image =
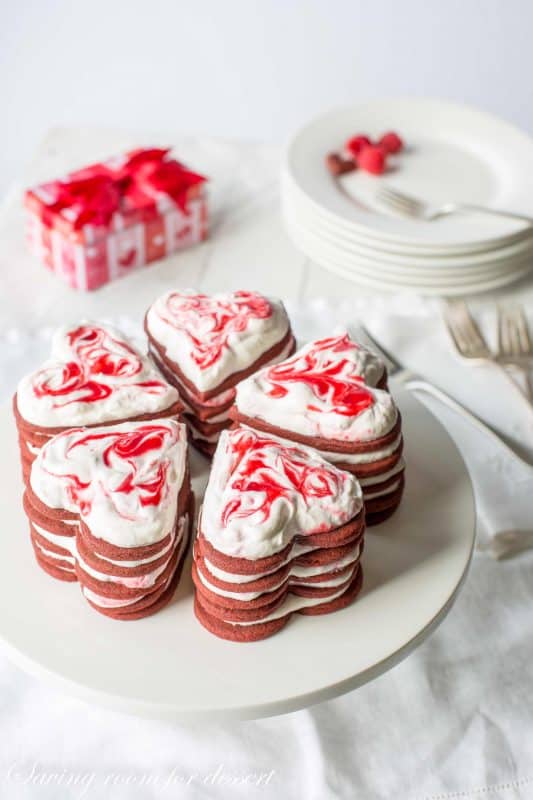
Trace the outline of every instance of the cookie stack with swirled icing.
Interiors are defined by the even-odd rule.
[[[146,356],[141,355],[127,338],[113,327],[95,322],[84,322],[57,330],[52,340],[51,357],[38,370],[23,378],[18,385],[13,404],[18,431],[23,473],[26,482],[33,461],[40,449],[53,435],[72,427],[104,425],[130,420],[154,419],[177,416],[181,410],[177,391],[163,377]]]
[[[99,612],[118,619],[134,619],[152,614],[170,600],[180,575],[187,547],[193,507],[188,465],[186,428],[181,422],[163,419],[146,422],[128,422],[116,425],[67,430],[49,439],[33,461],[23,503],[30,523],[31,538],[37,562],[51,576],[64,581],[79,581],[84,598]]]
[[[177,388],[185,410],[184,416],[192,443],[207,456],[212,456],[221,432],[230,425],[229,410],[234,401],[236,384],[263,366],[279,361],[294,352],[295,344],[287,314],[281,301],[267,298],[255,292],[242,291],[211,295],[202,294],[192,290],[169,291],[153,303],[145,316],[145,328],[149,341],[149,352],[155,363],[167,379]]]
[[[237,641],[251,641],[267,637],[281,629],[293,614],[322,614],[342,608],[353,601],[363,583],[360,562],[365,524],[361,488],[355,476],[325,461],[313,449],[274,439],[244,427],[222,432],[215,456],[200,518],[194,549],[193,578],[195,586],[195,613],[204,627],[220,637]]]
[[[387,373],[384,363],[374,354],[345,334],[315,341],[305,346],[290,358],[278,364],[264,368],[238,385],[235,404],[229,415],[238,423],[269,434],[313,447],[327,460],[357,476],[363,488],[366,510],[367,524],[375,524],[388,518],[399,505],[403,493],[405,465],[402,456],[403,443],[400,413],[387,387]]]

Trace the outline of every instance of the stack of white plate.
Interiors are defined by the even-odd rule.
[[[402,99],[375,102],[326,114],[307,125],[290,142],[282,170],[282,206],[287,228],[293,241],[310,259],[337,274],[373,288],[395,290],[409,289],[429,294],[457,295],[493,289],[521,278],[533,268],[533,229],[518,221],[481,214],[456,214],[430,222],[393,215],[377,202],[376,189],[381,183],[436,205],[452,201],[481,205],[533,216],[533,140],[510,125],[484,113],[448,103],[418,99]],[[375,138],[390,130],[396,130],[407,145],[400,155],[391,159],[386,172],[378,178],[358,170],[335,180],[325,167],[325,157],[329,152],[342,150],[343,143],[351,136],[362,132]]]

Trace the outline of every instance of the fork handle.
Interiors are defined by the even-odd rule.
[[[406,375],[403,384],[408,390],[416,392],[419,391],[432,395],[465,419],[474,427],[485,435],[490,437],[494,442],[505,449],[510,456],[518,459],[523,463],[530,467],[531,463],[519,453],[515,449],[511,448],[495,430],[466,408],[442,390],[425,380],[414,376],[413,377]]]
[[[451,203],[442,207],[441,212],[445,214],[451,213],[459,211],[481,213],[487,214],[494,216],[502,217],[524,222],[533,228],[533,218],[531,217],[513,212],[495,209],[489,207],[470,204],[459,204]]]

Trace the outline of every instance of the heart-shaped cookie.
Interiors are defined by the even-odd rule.
[[[196,612],[202,624],[218,635],[235,640],[261,639],[279,629],[296,610],[305,613],[325,613],[351,601],[360,585],[359,561],[364,525],[362,491],[355,477],[324,461],[311,449],[257,434],[249,429],[238,428],[223,433],[219,442],[205,496],[194,554],[193,578],[196,586]]]
[[[53,337],[50,357],[41,368],[21,380],[17,388],[16,405],[23,424],[48,429],[100,424],[147,416],[151,417],[169,409],[179,401],[176,389],[167,383],[148,358],[140,354],[127,338],[113,327],[93,322],[84,323],[59,329]]]
[[[404,488],[404,463],[402,457],[403,443],[400,414],[387,386],[387,374],[383,362],[369,350],[343,334],[311,342],[285,361],[259,371],[237,386],[235,405],[228,414],[236,422],[267,433],[316,448],[321,456],[340,467],[354,473],[362,482],[368,525],[380,522],[387,518],[399,504]]]
[[[344,334],[315,341],[305,346],[289,359],[261,370],[237,386],[234,418],[261,421],[282,432],[320,440],[322,445],[366,442],[377,439],[389,433],[397,422],[397,409],[386,387],[386,373],[384,365],[376,356]]]
[[[39,564],[54,577],[79,581],[85,598],[101,612],[126,618],[152,613],[171,593],[185,554],[190,516],[191,493],[188,473],[186,431],[183,425],[171,419],[155,422],[129,422],[111,426],[67,430],[51,438],[41,450],[33,464],[25,499],[25,508],[29,518],[33,545]]]
[[[182,382],[194,394],[202,395],[222,391],[224,382],[247,369],[274,348],[287,340],[290,335],[290,324],[283,305],[280,301],[267,298],[255,292],[241,291],[230,293],[207,295],[191,290],[169,292],[156,300],[146,314],[145,327],[151,343],[166,363],[172,367]]]

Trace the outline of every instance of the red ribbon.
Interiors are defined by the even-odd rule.
[[[46,190],[52,197],[50,202],[44,202],[50,214],[61,213],[75,231],[87,225],[108,226],[115,212],[127,213],[140,208],[153,207],[157,196],[162,193],[171,198],[178,207],[186,213],[189,189],[204,182],[205,178],[191,171],[174,159],[166,159],[170,149],[135,149],[127,154],[126,161],[117,168],[110,164],[97,164],[74,173],[65,181],[56,181],[46,185]]]

